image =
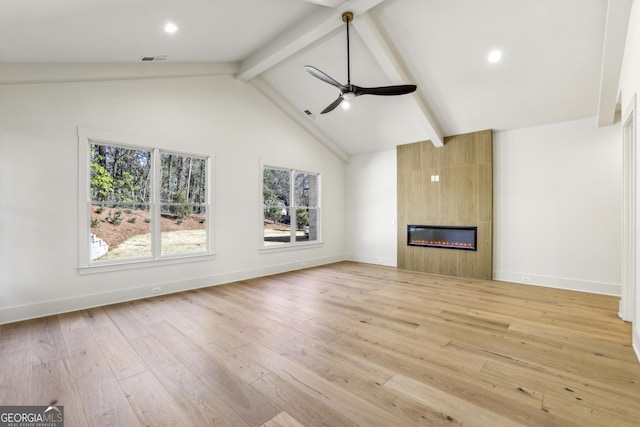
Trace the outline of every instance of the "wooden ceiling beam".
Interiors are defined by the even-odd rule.
[[[390,78],[392,84],[408,84],[413,80],[405,70],[397,58],[397,54],[391,48],[378,28],[368,13],[358,15],[353,24],[358,33],[381,67],[386,75]],[[445,144],[443,134],[439,126],[433,117],[427,105],[422,98],[420,94],[420,88],[410,96],[418,112],[418,119],[425,130],[434,146],[441,147]]]
[[[601,75],[597,118],[599,127],[612,125],[615,121],[615,116],[618,100],[620,76],[623,59],[629,19],[632,4],[632,0],[609,0],[608,4],[603,49]]]
[[[344,3],[345,3],[346,0],[302,0],[306,2],[317,4],[322,6],[331,7],[335,8]]]
[[[320,10],[281,35],[271,42],[241,62],[239,71],[236,75],[237,80],[247,81],[258,75],[325,36],[343,25],[341,17],[344,11],[351,10],[356,16],[364,13],[375,6],[383,2],[385,0],[352,0],[335,9],[328,8]]]

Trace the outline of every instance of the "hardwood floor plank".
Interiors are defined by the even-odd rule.
[[[406,332],[402,334],[383,331],[369,325],[359,325],[345,328],[342,335],[343,339],[352,338],[388,348],[392,348],[394,352],[399,353],[417,360],[427,360],[447,366],[453,366],[461,370],[479,370],[485,362],[486,358],[482,356],[466,355],[457,351],[452,351],[447,346],[451,341],[450,337],[441,338],[436,336],[425,334],[420,331]]]
[[[67,425],[74,426],[88,426],[81,399],[75,382],[75,378],[68,358],[63,358],[50,361],[33,367],[33,378],[36,378],[38,386],[34,388],[31,403],[41,405],[47,405],[55,401],[60,406],[64,406],[64,420]]]
[[[567,339],[562,345],[563,349],[569,352],[575,352],[586,358],[590,359],[595,358],[598,362],[600,358],[605,358],[606,363],[616,366],[620,364],[632,367],[637,366],[638,360],[635,356],[631,344],[615,344],[609,345],[608,342],[596,339],[589,340],[577,339]]]
[[[309,341],[301,344],[302,352],[306,351],[307,348],[312,349],[332,361],[332,363],[338,364],[363,375],[379,383],[384,383],[394,375],[395,371],[391,368],[379,365],[368,360],[343,350],[337,346],[333,345],[334,341],[332,340],[327,343]]]
[[[381,386],[391,378],[380,380],[371,377],[366,372],[343,365],[317,351],[301,347],[298,352],[287,354],[286,358],[294,361],[301,367],[313,373],[355,395],[360,396],[368,402],[401,420],[404,425],[436,425],[446,421],[446,425],[455,425],[442,412],[419,404],[403,395]]]
[[[34,388],[37,382],[33,377],[33,366],[37,360],[31,353],[33,344],[32,335],[33,327],[31,322],[24,321],[3,325],[3,333],[0,339],[0,360],[2,364],[0,371],[0,402],[5,405],[31,405],[33,393],[32,384]]]
[[[146,371],[147,367],[137,354],[133,349],[128,341],[109,317],[101,308],[95,308],[90,310],[85,311],[85,320],[96,340],[105,358],[109,364],[115,376],[118,380]]]
[[[535,366],[529,366],[510,361],[491,361],[486,364],[482,371],[492,376],[511,381],[524,387],[538,390],[546,396],[554,395],[558,398],[571,400],[578,399],[585,405],[592,409],[598,409],[607,411],[624,420],[631,420],[635,418],[640,410],[640,402],[636,395],[628,394],[624,388],[613,387],[588,381],[588,383],[578,377],[572,377],[566,374]]]
[[[260,425],[277,415],[281,409],[250,385],[234,374],[175,329],[165,322],[159,322],[148,326],[149,330],[170,350],[177,359],[208,386],[235,412],[250,425]]]
[[[283,289],[272,292],[256,294],[255,287],[261,285],[256,279],[234,283],[233,287],[216,287],[216,295],[225,300],[244,307],[253,307],[268,317],[274,317],[279,320],[291,320],[295,322],[304,322],[310,318],[302,315],[299,311],[301,304],[297,299]],[[291,314],[291,316],[283,316],[284,313]]]
[[[148,335],[150,334],[146,329],[131,313],[124,304],[119,304],[115,305],[111,305],[103,308],[105,312],[116,326],[125,339],[129,340]]]
[[[598,347],[604,346],[610,348],[622,349],[622,353],[637,360],[632,353],[630,334],[625,337],[613,337],[610,335],[599,335],[595,336],[590,333],[586,333],[582,331],[578,324],[561,326],[539,322],[535,322],[522,319],[516,319],[511,324],[509,330],[520,332],[528,336],[539,337],[546,337],[558,339],[561,344],[572,342],[584,342],[588,344],[598,343]]]
[[[132,427],[141,425],[137,417],[125,396],[100,348],[88,327],[84,327],[63,332],[74,377],[87,420],[90,426],[98,426],[107,425]]]
[[[197,314],[198,310],[194,310],[191,305],[180,308],[187,296],[164,298],[159,302],[163,307],[165,313],[170,313],[168,323],[202,349],[235,375],[249,383],[266,374],[266,369],[245,357],[235,349],[241,344],[249,342],[249,337],[245,334],[234,331],[236,336],[231,338],[229,328],[225,323],[225,319],[217,319],[213,321],[199,319]],[[195,311],[196,317],[184,314]]]
[[[314,426],[333,427],[331,426],[354,427],[358,425],[340,413],[327,406],[320,400],[299,391],[299,389],[275,374],[269,374],[253,382],[252,385],[263,394],[279,404],[282,408],[306,426],[310,427]]]
[[[391,348],[368,342],[346,337],[333,344],[383,366],[393,366],[398,373],[421,381],[426,384],[499,414],[508,413],[508,417],[526,425],[564,426],[573,425],[563,420],[556,419],[543,411],[529,404],[523,405],[521,391],[517,388],[502,390],[496,387],[495,383],[484,381],[471,370],[466,370],[462,373],[454,368],[431,362],[429,359],[413,359],[396,352]]]
[[[523,425],[457,397],[400,374],[398,374],[384,384],[384,387],[394,390],[407,395],[419,402],[438,411],[447,414],[454,414],[449,416],[455,420],[460,422],[466,426],[492,426],[517,427]]]
[[[296,321],[291,322],[288,320],[281,322],[272,319],[267,316],[262,315],[260,311],[239,305],[220,297],[217,287],[211,288],[199,291],[196,297],[216,307],[217,312],[226,323],[237,330],[241,329],[246,335],[256,339],[268,340],[274,335],[286,335],[292,330],[290,325],[295,323],[297,330],[303,329],[307,335],[312,335],[317,332],[319,337],[323,338],[327,336],[326,330],[322,330],[306,327],[306,323],[300,323]],[[289,318],[292,315],[300,319],[300,315],[297,311],[293,314],[286,312],[281,315],[285,318]],[[308,319],[303,313],[301,319]]]
[[[328,381],[315,373],[303,368],[260,344],[251,343],[241,349],[249,356],[254,358],[272,372],[295,387],[300,391],[309,395],[314,398],[319,400],[329,407],[347,417],[357,424],[364,426],[379,426],[402,425],[402,420],[388,413],[363,399]]]
[[[60,325],[56,316],[50,316],[42,318],[35,319],[31,322],[32,332],[31,338],[32,342],[31,356],[32,356],[34,365],[41,364],[45,364],[49,362],[64,358],[68,356]]]
[[[557,414],[578,423],[583,426],[597,425],[608,426],[628,426],[637,424],[637,419],[630,420],[621,419],[617,414],[613,414],[581,404],[581,402],[575,399],[571,400],[560,398],[553,394],[545,394],[543,402],[543,411],[550,413]]]
[[[275,417],[261,426],[264,427],[306,427],[300,423],[294,418],[285,412],[282,412]]]
[[[62,332],[80,328],[87,327],[82,311],[74,311],[76,312],[64,313],[57,316]]]
[[[165,316],[162,309],[160,298],[149,298],[125,303],[124,303],[127,309],[139,323],[146,327],[147,325],[164,320]]]
[[[590,354],[586,355],[579,352],[545,346],[532,342],[523,341],[511,342],[511,338],[503,335],[486,338],[476,339],[470,337],[464,342],[457,340],[453,340],[447,345],[456,348],[463,352],[486,356],[491,359],[507,359],[521,362],[526,364],[544,367],[558,371],[583,376],[588,376],[594,381],[598,382],[602,380],[610,384],[618,385],[633,382],[640,384],[640,370],[636,364],[620,362],[603,357],[594,356]],[[591,366],[584,362],[589,359],[600,367],[597,372],[593,372]]]
[[[141,373],[130,376],[119,381],[122,388],[125,393],[127,398],[142,424],[146,426],[176,426],[195,427],[196,425],[191,422],[189,418],[161,385],[152,372],[146,371]]]
[[[619,298],[496,281],[458,278],[353,262],[343,262],[260,278],[0,326],[0,404],[41,405],[55,399],[65,406],[68,425],[167,425],[173,423],[220,426],[385,426],[517,425],[554,427],[637,426],[640,413],[640,365],[631,345],[631,326],[617,318]]]
[[[217,307],[213,307],[200,299],[198,291],[191,291],[182,294],[181,296],[162,297],[158,299],[163,308],[165,314],[168,312],[172,314],[173,324],[182,329],[186,327],[200,331],[207,338],[215,341],[225,348],[237,348],[250,342],[250,338],[238,333],[236,329],[231,326],[224,314],[219,311]]]
[[[132,345],[145,361],[157,378],[195,426],[248,426],[215,392],[202,382],[200,378],[188,369],[154,336],[143,336],[132,340]]]
[[[221,314],[229,325],[233,324],[237,329],[242,330],[245,337],[250,337],[253,342],[255,340],[267,343],[271,342],[275,336],[286,336],[292,334],[292,330],[288,327],[281,324],[266,317],[258,316],[255,310],[249,310],[241,306],[226,302],[218,297],[212,289],[210,292],[201,292],[201,297],[216,307],[217,312]],[[294,332],[293,336],[301,336]],[[286,348],[280,351],[287,352]]]

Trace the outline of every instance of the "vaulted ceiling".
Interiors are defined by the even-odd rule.
[[[390,149],[396,145],[425,140],[441,146],[444,136],[486,129],[512,129],[592,117],[595,125],[612,125],[618,96],[618,80],[632,0],[164,0],[3,0],[0,5],[0,84],[99,78],[120,78],[140,73],[151,76],[229,73],[253,85],[292,118],[346,161],[350,155]],[[347,79],[346,30],[340,15],[348,9],[355,17],[350,28],[351,82],[362,87],[413,83],[419,87],[413,94],[394,97],[362,96],[352,101],[350,110],[337,109],[327,114],[319,113],[339,96],[338,89],[304,72],[303,65],[312,65],[344,84]],[[489,63],[486,56],[496,48],[503,52],[501,61]],[[179,30],[171,35],[162,30],[167,22],[175,23]],[[141,57],[157,57],[163,62],[140,63]]]

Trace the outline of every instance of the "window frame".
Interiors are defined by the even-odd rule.
[[[205,155],[178,151],[159,147],[155,139],[152,144],[143,138],[86,128],[78,127],[78,162],[79,166],[78,185],[78,267],[80,274],[140,268],[150,266],[169,264],[176,264],[214,259],[215,255],[213,240],[213,213],[211,208],[212,192],[211,178],[213,174],[213,155]],[[89,206],[91,202],[90,185],[91,172],[90,161],[90,151],[93,144],[105,145],[131,149],[150,151],[152,158],[150,176],[152,190],[149,202],[151,220],[151,230],[152,240],[151,257],[133,258],[103,261],[91,260],[90,249],[91,230]],[[161,153],[166,153],[202,159],[206,161],[206,174],[205,205],[206,213],[205,228],[207,238],[205,252],[162,255],[160,245],[161,225],[159,220],[162,202],[160,196],[161,163],[160,158]]]
[[[323,244],[322,221],[323,216],[321,207],[322,201],[322,174],[319,172],[313,172],[306,169],[279,166],[273,163],[260,161],[259,187],[260,203],[260,221],[259,250],[262,252],[271,252],[292,250],[310,247],[320,246]],[[289,172],[290,180],[289,185],[290,207],[289,205],[291,219],[290,242],[277,245],[265,245],[264,238],[264,211],[265,207],[264,200],[264,175],[265,169],[271,169]],[[307,206],[298,206],[295,199],[295,178],[298,173],[317,176],[317,206],[312,208]],[[317,213],[317,239],[312,241],[297,241],[295,237],[297,218],[297,212],[298,208],[316,209]]]

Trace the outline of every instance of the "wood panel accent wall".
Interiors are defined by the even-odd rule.
[[[493,209],[492,130],[487,130],[445,138],[445,146],[437,148],[429,141],[397,146],[398,194],[398,258],[397,263],[399,268],[433,273],[490,280],[492,276]],[[477,226],[477,251],[407,246],[407,224],[422,225]],[[439,182],[431,182],[431,175],[439,175]]]

